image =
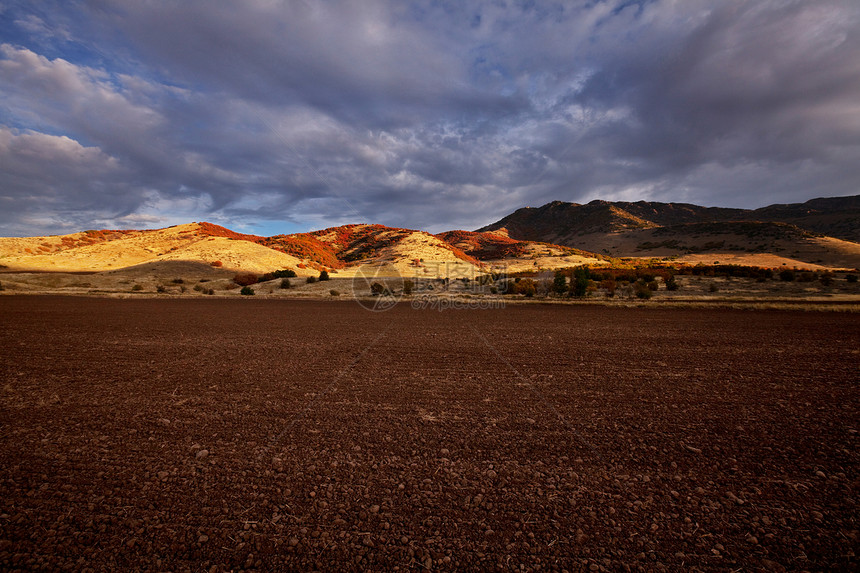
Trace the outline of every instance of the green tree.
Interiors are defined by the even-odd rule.
[[[589,272],[588,268],[584,266],[580,266],[573,270],[572,284],[570,289],[571,295],[580,298],[585,297],[589,283]]]
[[[567,292],[568,288],[567,279],[565,275],[562,271],[556,271],[552,287],[553,292],[561,295]]]

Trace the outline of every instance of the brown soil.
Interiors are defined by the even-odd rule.
[[[532,305],[489,311],[416,311],[403,304],[385,313],[371,313],[350,302],[255,300],[129,300],[21,296],[0,298],[0,570],[378,570],[698,570],[856,570],[858,545],[858,388],[860,322],[854,314],[550,306]]]

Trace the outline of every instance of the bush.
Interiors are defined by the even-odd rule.
[[[296,272],[290,269],[283,269],[281,270],[277,270],[272,272],[266,273],[259,278],[258,282],[264,282],[272,280],[279,278],[294,278],[297,276]]]
[[[414,285],[412,281],[407,279],[403,281],[403,294],[406,295],[411,295],[413,291]]]
[[[217,260],[210,263],[212,267],[214,267],[219,268],[223,266],[223,263],[219,260]]]
[[[608,278],[601,281],[600,287],[606,290],[606,296],[612,298],[610,297],[614,297],[616,291],[617,285],[616,281],[612,278]]]
[[[172,280],[172,283],[177,284],[183,284],[184,282],[185,281],[181,278],[176,278]]]
[[[205,289],[200,284],[196,284],[193,288],[194,291],[199,292],[203,292]]]
[[[659,287],[657,281],[655,280],[650,280],[652,281],[648,281],[647,285],[650,290],[653,291],[657,291]]]
[[[287,278],[283,278],[280,283],[280,289],[287,289],[291,288],[291,281]]]
[[[240,286],[249,286],[258,283],[258,275],[251,273],[239,273],[233,277],[233,282]]]
[[[634,283],[634,292],[637,298],[646,300],[651,298],[653,294],[652,289],[648,286],[652,283],[646,282],[643,278]]]
[[[331,289],[329,292],[331,296],[339,296],[340,292],[334,289]]]
[[[794,270],[790,269],[784,269],[779,272],[779,277],[781,281],[789,282],[793,282],[796,277]]]
[[[709,286],[709,292],[714,293],[719,291],[719,288],[716,283],[711,283]]]
[[[313,276],[309,276],[308,278],[307,276],[306,283],[308,284],[312,284],[317,282],[317,278]]]
[[[143,290],[143,286],[139,284],[135,284],[132,288],[132,291],[141,291]]]
[[[167,291],[166,287],[163,285],[157,285],[156,289],[157,293],[166,293]]]
[[[248,296],[255,295],[255,291],[249,286],[245,286],[241,289],[240,294],[243,295]]]
[[[383,284],[378,282],[374,282],[371,286],[371,296],[378,296],[385,295],[387,296],[391,294],[391,291]]]
[[[181,286],[180,287],[180,292],[183,293],[187,292],[187,288],[183,285]]]
[[[211,288],[206,291],[207,296],[208,295],[214,295],[215,293],[214,289]]]
[[[826,287],[830,286],[833,282],[833,274],[830,272],[825,272],[820,275],[819,279],[822,285]]]
[[[319,281],[326,281],[330,280],[329,274],[327,270],[322,270],[318,278]]]
[[[676,281],[675,276],[670,274],[664,280],[667,290],[672,291],[677,291],[680,287]]]
[[[847,274],[846,277],[846,281],[849,283],[857,283],[858,281],[858,275],[854,274]]]

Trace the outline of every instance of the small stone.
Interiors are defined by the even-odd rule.
[[[487,476],[490,478],[494,478],[498,475],[497,474],[494,470],[490,470],[487,472]]]
[[[757,537],[753,536],[749,536],[747,539],[747,542],[754,545],[758,544],[758,540]]]
[[[826,479],[826,475],[823,471],[819,470],[815,472],[815,475],[821,478],[822,478]]]
[[[380,506],[378,505],[372,505],[369,509],[370,513],[375,514],[379,512],[380,510]]]
[[[170,474],[166,471],[159,471],[157,474],[158,479],[161,480],[166,480],[169,475]]]
[[[203,534],[201,535],[200,535],[198,539],[198,543],[206,543],[209,539],[209,537],[207,535]]]
[[[200,460],[204,459],[209,456],[209,451],[206,449],[200,449],[196,454],[196,459]]]
[[[299,540],[297,537],[291,537],[288,542],[290,547],[294,547],[298,545],[300,541]]]
[[[401,543],[405,545],[408,544],[409,540],[410,539],[406,536],[402,536],[400,539]]]
[[[446,448],[442,448],[440,452],[443,456],[445,456],[449,455],[450,451]]]

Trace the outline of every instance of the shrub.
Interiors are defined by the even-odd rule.
[[[197,292],[201,292],[205,290],[200,284],[196,284],[193,288],[193,290]]]
[[[606,296],[611,298],[615,295],[616,287],[617,289],[617,284],[615,280],[611,278],[608,278],[601,281],[600,287],[606,290]]]
[[[334,289],[331,289],[329,292],[331,296],[339,296],[340,292]]]
[[[258,283],[258,276],[253,273],[244,272],[246,273],[239,273],[234,276],[233,281],[236,284],[240,286],[249,286]]]
[[[306,280],[307,285],[308,284],[312,284],[317,282],[317,278],[313,276],[308,276]]]
[[[858,275],[854,274],[847,274],[846,277],[846,281],[849,283],[857,283],[858,281]]]
[[[781,281],[790,282],[794,281],[796,277],[794,270],[790,269],[784,269],[779,272],[779,277]]]
[[[6,288],[2,286],[2,282],[0,282],[0,291],[6,290],[4,289]]]
[[[208,295],[214,295],[215,293],[214,289],[211,288],[206,291],[207,296]]]
[[[387,295],[391,294],[390,290],[384,285],[378,282],[374,282],[371,286],[371,295],[376,296]]]
[[[653,293],[650,287],[649,288],[650,283],[645,281],[644,279],[640,279],[634,283],[634,292],[637,298],[644,299],[646,300],[651,298]]]
[[[496,286],[491,286],[490,289],[490,293],[496,295],[494,294],[498,294],[499,290]]]
[[[820,275],[819,279],[822,285],[826,287],[831,285],[833,281],[833,274],[829,272],[825,272]]]
[[[675,276],[670,274],[664,280],[667,290],[672,291],[677,291],[680,287],[676,281]]]
[[[798,282],[811,282],[816,281],[818,277],[817,273],[807,271],[801,273],[797,278]]]
[[[652,280],[647,282],[647,284],[648,288],[652,291],[657,291],[659,287],[658,288],[658,284],[656,280]]]
[[[710,283],[709,288],[709,292],[714,293],[719,291],[719,288],[716,283]]]
[[[176,278],[172,280],[172,283],[177,284],[183,284],[184,282],[185,281],[181,278]]]
[[[536,288],[534,284],[533,283],[531,284],[527,284],[525,288],[524,289],[524,293],[525,297],[529,298],[533,297],[536,293]]]
[[[327,270],[322,270],[318,278],[319,281],[326,281],[330,280],[329,274]]]
[[[183,285],[181,286],[180,287],[180,292],[183,293],[187,292],[187,288]]]
[[[132,291],[141,291],[143,290],[143,286],[139,284],[135,284],[132,288]]]
[[[223,263],[219,260],[217,260],[210,263],[213,267],[219,268],[223,266]]]
[[[406,295],[411,295],[413,291],[414,285],[412,281],[407,279],[403,281],[403,294]]]
[[[278,270],[264,274],[263,276],[259,278],[258,282],[263,282],[280,278],[294,278],[297,276],[296,272],[290,269],[281,269],[283,270]]]
[[[166,293],[167,291],[166,287],[163,285],[157,285],[156,289],[157,293]]]
[[[245,286],[241,289],[240,294],[243,295],[248,296],[255,295],[255,291],[249,286]]]
[[[289,278],[283,278],[280,283],[280,289],[288,289],[292,286],[290,281]]]

